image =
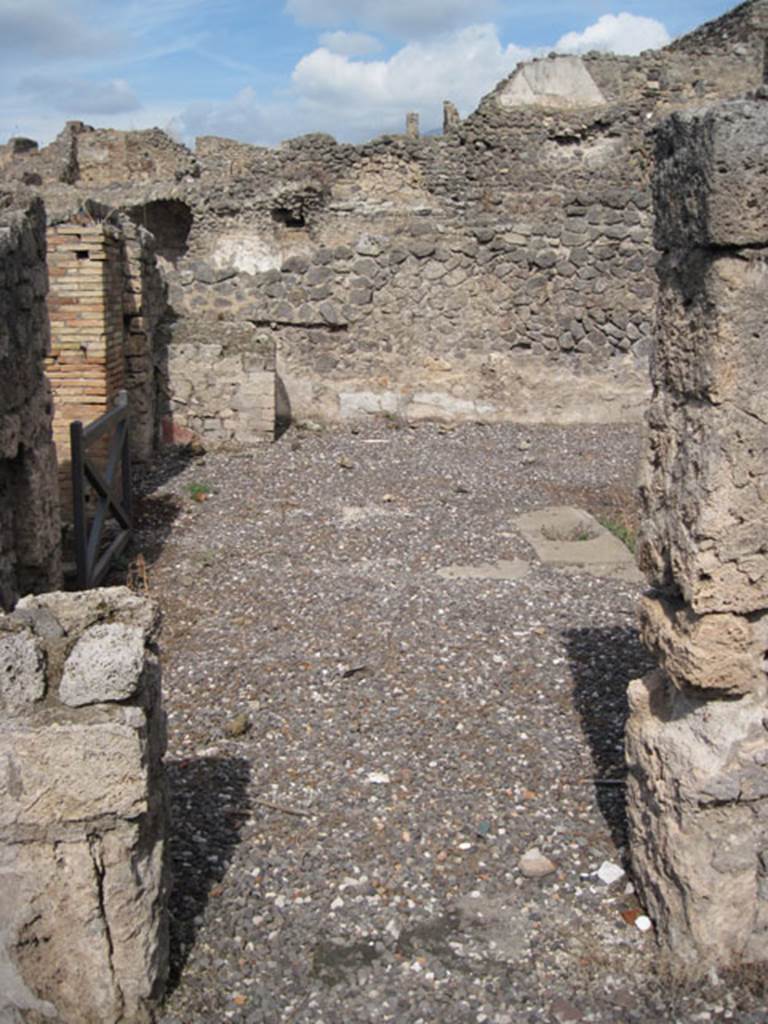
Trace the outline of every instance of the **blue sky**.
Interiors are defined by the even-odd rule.
[[[162,127],[190,144],[196,135],[217,134],[267,146],[308,131],[326,131],[345,141],[358,141],[386,131],[401,131],[406,110],[419,110],[423,130],[440,125],[442,99],[452,99],[464,116],[520,60],[556,49],[567,53],[600,48],[628,54],[659,45],[728,10],[727,0],[534,0],[152,0],[0,0],[0,141],[23,134],[47,143],[69,118],[95,125],[123,128]]]

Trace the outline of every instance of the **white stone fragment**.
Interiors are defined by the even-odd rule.
[[[642,932],[646,932],[652,929],[652,922],[646,915],[641,915],[636,918],[635,923],[636,928]]]
[[[618,881],[624,877],[625,873],[620,866],[608,861],[604,861],[596,872],[597,877],[606,885],[610,885]]]
[[[366,782],[373,784],[386,784],[390,783],[390,777],[387,773],[381,772],[371,772],[366,777]]]

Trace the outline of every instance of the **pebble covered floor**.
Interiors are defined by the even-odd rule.
[[[633,624],[639,585],[542,567],[513,527],[515,514],[548,505],[602,506],[632,501],[641,432],[633,427],[407,426],[379,422],[357,428],[288,431],[274,446],[194,457],[167,452],[144,481],[139,538],[146,553],[148,588],[164,609],[162,644],[173,818],[172,973],[160,1024],[224,1021],[318,1024],[494,1022],[764,1021],[763,1005],[750,989],[713,977],[695,987],[670,978],[652,933],[637,928],[638,905],[627,874],[607,884],[597,874],[604,862],[626,868],[622,737],[627,682],[650,667]],[[440,568],[530,559],[530,572],[520,580],[443,578]],[[534,847],[533,863],[555,868],[541,878],[526,878],[519,860]]]

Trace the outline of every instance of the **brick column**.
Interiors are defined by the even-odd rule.
[[[65,521],[71,519],[69,425],[74,419],[89,423],[112,407],[118,391],[124,386],[123,287],[122,245],[120,231],[108,224],[83,225],[63,224],[48,230],[49,308],[51,327],[51,351],[46,366],[54,398],[53,429],[58,458],[62,515]]]

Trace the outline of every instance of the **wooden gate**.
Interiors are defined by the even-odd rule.
[[[78,589],[87,589],[98,586],[106,575],[111,564],[127,548],[132,532],[130,464],[128,449],[129,419],[127,393],[121,390],[114,408],[84,428],[81,421],[74,421],[70,427],[75,557]],[[105,527],[111,518],[116,526],[116,534],[105,544]],[[93,449],[101,439],[109,443],[101,446],[100,459],[104,469],[95,461]]]

